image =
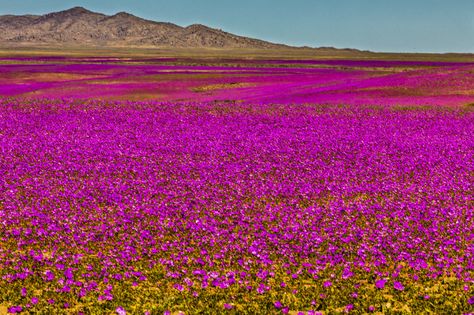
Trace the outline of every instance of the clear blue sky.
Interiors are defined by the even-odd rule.
[[[82,6],[88,9],[108,14],[124,11],[152,20],[172,22],[184,26],[195,23],[199,23],[241,35],[299,46],[305,45],[317,47],[322,46],[346,47],[379,51],[410,52],[474,52],[474,0],[211,0],[59,0],[0,0],[0,14],[41,14],[65,9],[75,6]]]

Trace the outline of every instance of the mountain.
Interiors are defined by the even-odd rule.
[[[217,48],[262,48],[264,49],[289,47],[284,45],[272,43],[256,39],[236,35],[198,24],[182,27],[171,23],[157,22],[143,19],[125,12],[121,12],[111,16],[90,11],[81,7],[75,7],[68,10],[41,15],[24,15],[20,16],[10,15],[0,16],[0,45],[20,45],[75,46],[81,46],[102,47],[106,46],[149,47],[192,48],[196,47]]]

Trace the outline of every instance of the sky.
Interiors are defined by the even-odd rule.
[[[474,0],[211,0],[85,0],[0,0],[0,14],[42,14],[66,9],[76,6],[81,6],[93,11],[109,14],[125,11],[144,18],[159,21],[170,22],[183,26],[199,23],[240,35],[297,46],[352,48],[366,50],[392,52],[467,52],[474,53]]]

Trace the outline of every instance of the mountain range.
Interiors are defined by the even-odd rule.
[[[82,7],[75,7],[68,10],[41,15],[0,15],[0,46],[6,46],[27,45],[99,47],[156,47],[179,48],[249,48],[266,49],[289,48],[288,46],[236,35],[199,24],[195,24],[185,27],[170,23],[146,20],[125,12],[121,12],[114,15],[107,15],[90,11]]]

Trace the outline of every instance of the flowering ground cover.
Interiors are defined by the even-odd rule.
[[[431,313],[460,314],[474,312],[474,108],[472,64],[429,64],[402,71],[392,64],[386,72],[367,64],[367,69],[316,68],[306,67],[251,67],[90,63],[59,64],[55,59],[52,63],[0,65],[0,142],[0,313],[41,313],[192,314],[236,314]],[[142,96],[160,92],[164,96],[156,100],[125,101],[122,96]],[[47,81],[45,74],[57,74]]]
[[[196,101],[235,100],[246,102],[287,104],[298,103],[371,105],[464,105],[474,102],[474,62],[427,62],[376,60],[184,60],[170,58],[152,59],[112,58],[83,58],[23,57],[19,58],[0,58],[0,95],[31,98],[48,98],[99,99],[133,101],[153,100],[168,101]]]

